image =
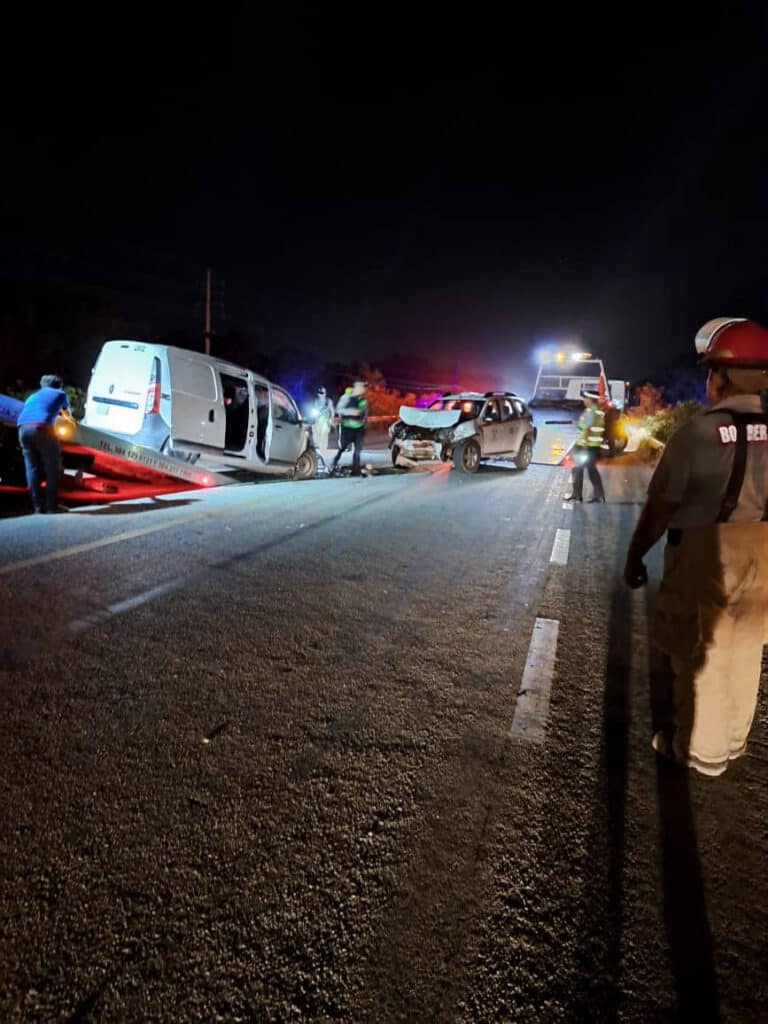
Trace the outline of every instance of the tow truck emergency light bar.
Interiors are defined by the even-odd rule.
[[[590,360],[592,357],[591,353],[585,352],[557,350],[558,351],[544,350],[538,354],[538,361],[541,363],[551,363],[549,362],[563,363],[567,361],[581,361]]]

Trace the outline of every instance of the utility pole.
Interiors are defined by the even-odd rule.
[[[207,268],[205,274],[205,324],[204,331],[205,353],[210,355],[211,347],[212,328],[211,325],[211,284],[212,272],[210,268]]]

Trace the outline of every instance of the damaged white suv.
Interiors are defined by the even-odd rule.
[[[434,460],[451,461],[458,471],[475,474],[482,459],[494,458],[511,459],[519,469],[527,469],[531,462],[537,433],[531,413],[523,399],[511,392],[489,392],[484,394],[469,392],[454,394],[445,394],[425,409],[402,406],[399,411],[400,418],[389,428],[389,442],[393,465],[405,468],[417,462]]]

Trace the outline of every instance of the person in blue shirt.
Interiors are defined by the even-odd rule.
[[[52,514],[59,511],[58,498],[61,463],[60,447],[55,430],[55,424],[60,412],[69,413],[68,399],[61,378],[53,374],[42,375],[39,390],[32,393],[26,400],[17,420],[19,440],[24,458],[27,481],[35,512]]]

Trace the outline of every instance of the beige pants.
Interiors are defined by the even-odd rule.
[[[313,428],[313,438],[317,449],[322,453],[326,452],[328,448],[330,425],[329,420],[325,417],[318,418]]]
[[[654,642],[669,654],[675,675],[676,744],[680,754],[711,764],[721,764],[744,749],[754,716],[760,679],[762,651],[768,629],[768,523],[726,524],[683,531],[680,546],[665,546],[664,575],[655,607]]]

